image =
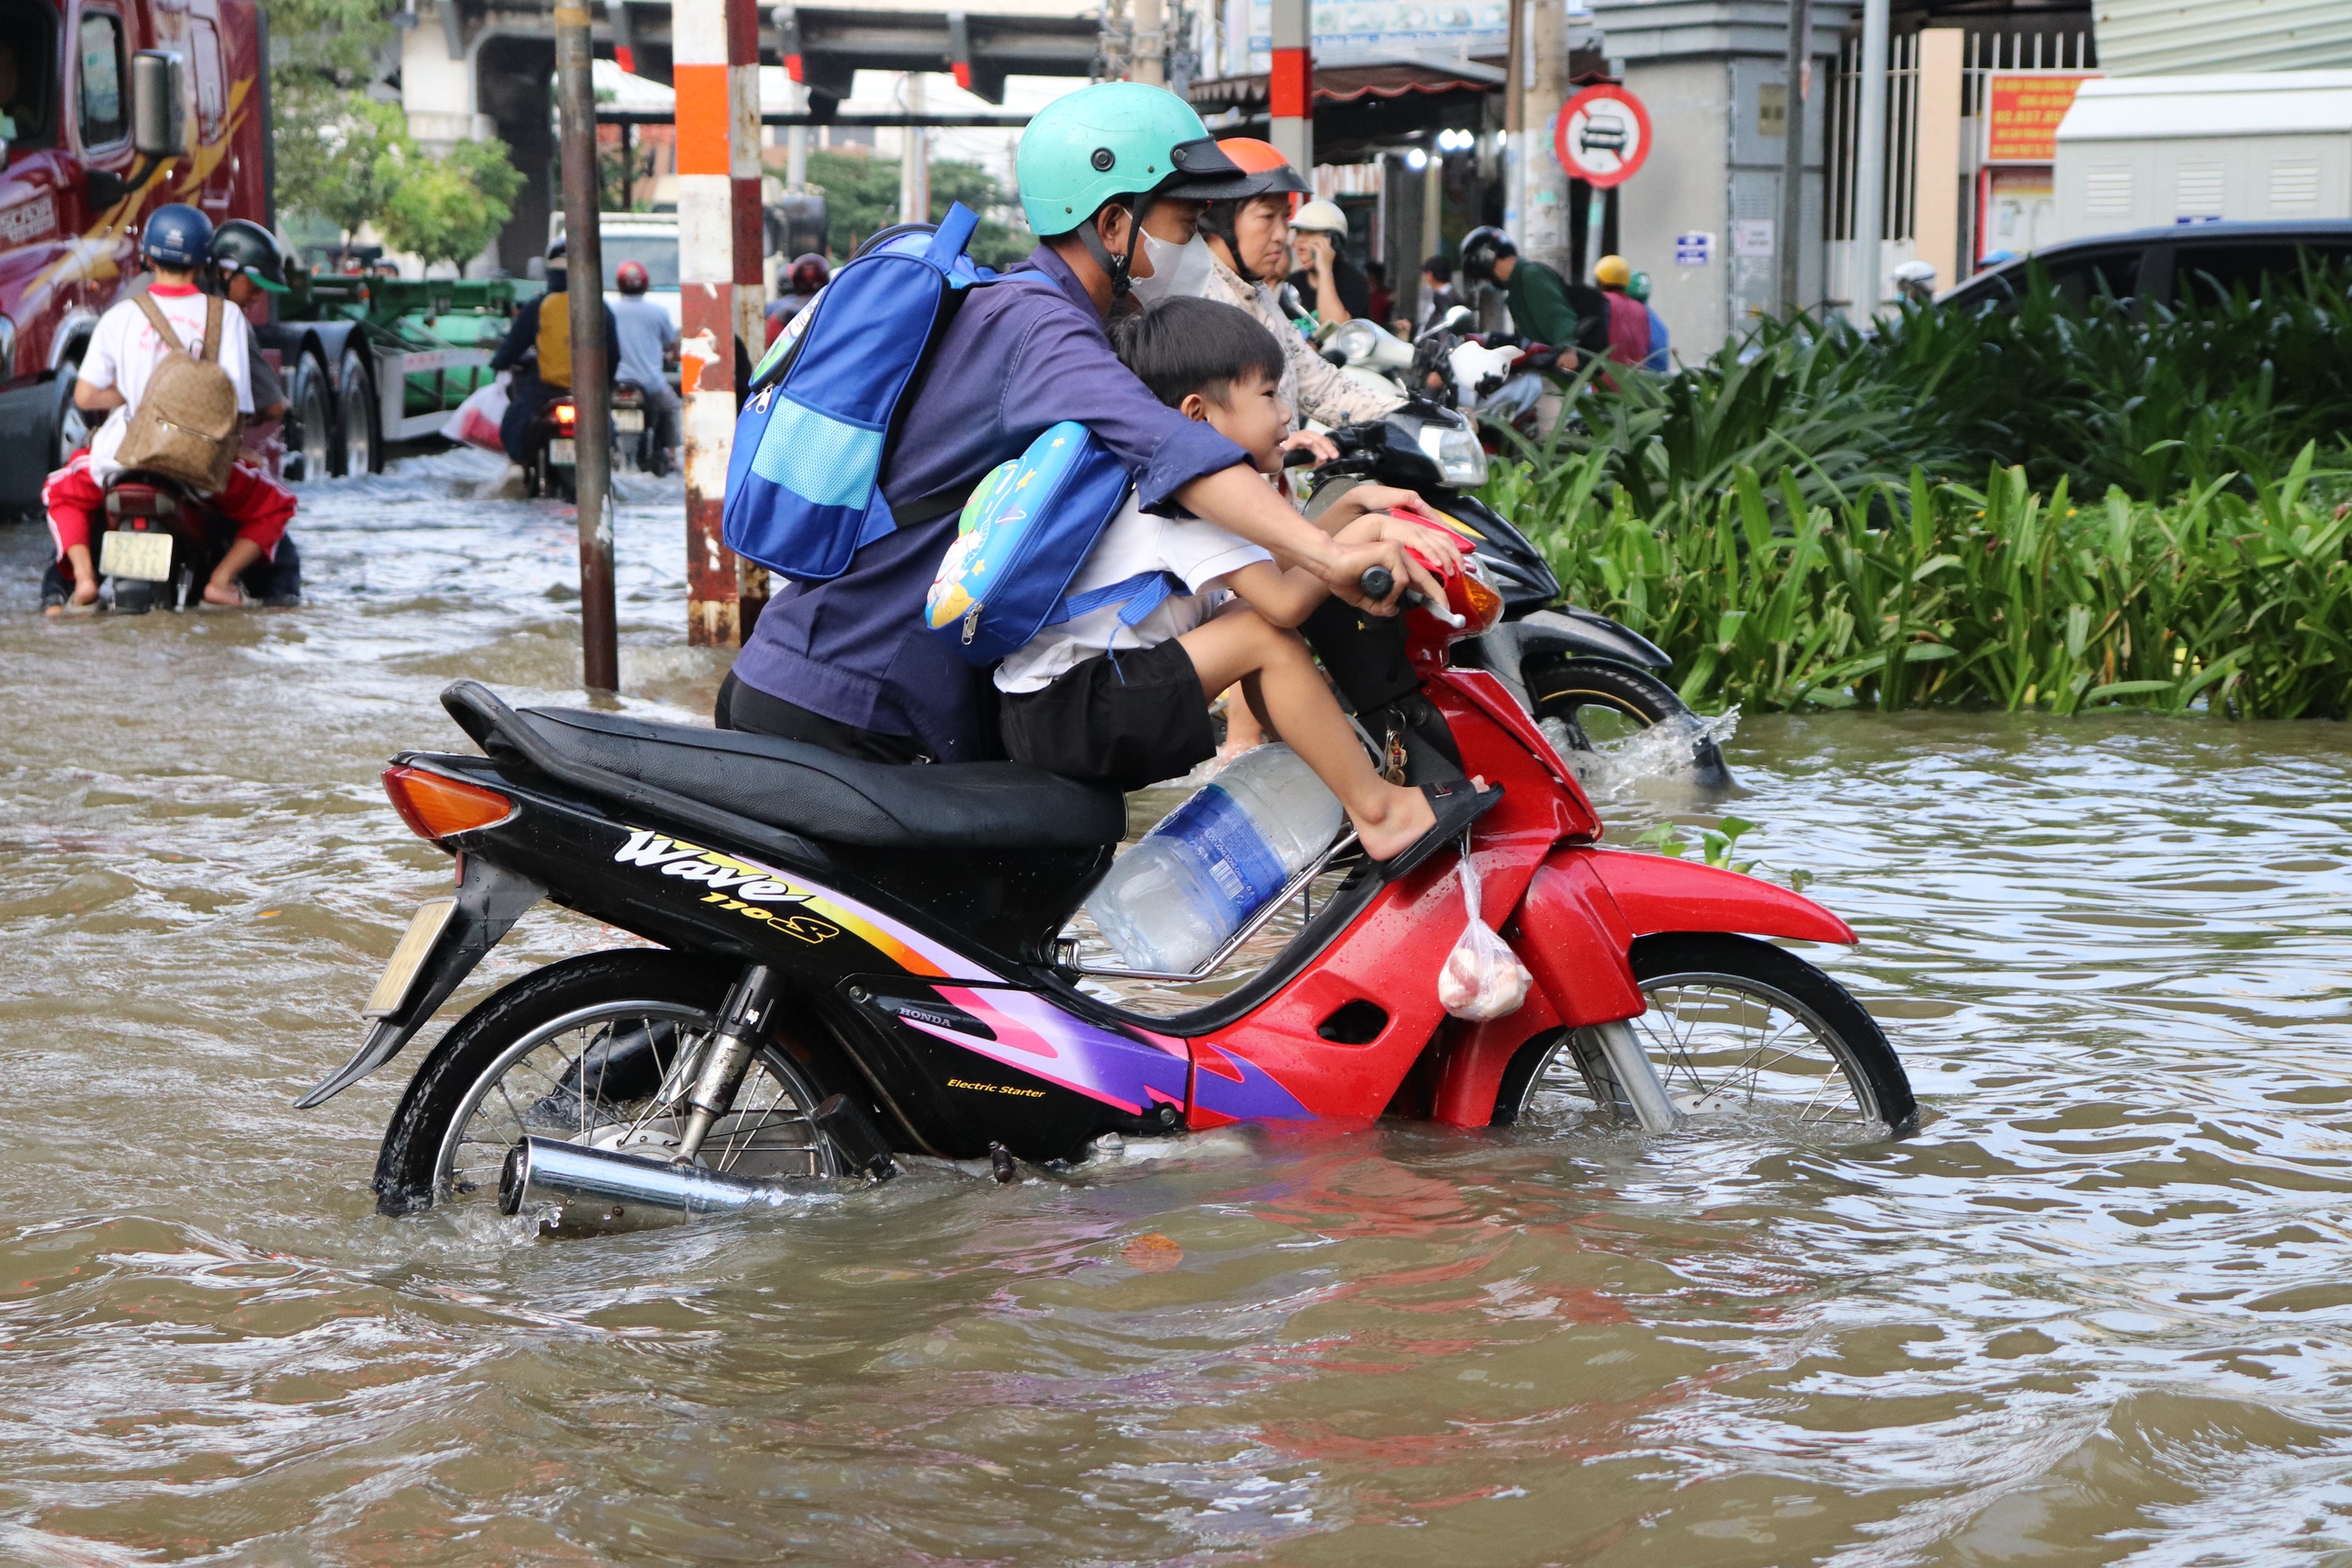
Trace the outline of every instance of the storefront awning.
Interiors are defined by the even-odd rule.
[[[1468,62],[1386,59],[1317,64],[1314,80],[1315,133],[1317,163],[1355,163],[1410,145],[1441,130],[1479,130],[1498,120],[1498,107],[1490,118],[1489,101],[1500,96],[1507,74],[1500,69]],[[1268,128],[1268,75],[1254,73],[1193,82],[1188,97],[1216,135],[1266,135]]]
[[[1364,100],[1483,94],[1500,90],[1506,76],[1502,70],[1466,62],[1432,62],[1392,58],[1315,66],[1314,96],[1317,106],[1358,103]],[[1238,109],[1252,117],[1265,114],[1270,76],[1263,73],[1195,81],[1187,93],[1195,109],[1204,114]]]

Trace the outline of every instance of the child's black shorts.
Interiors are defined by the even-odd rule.
[[[1001,695],[1000,722],[1007,752],[1012,759],[1061,775],[1129,791],[1183,775],[1216,750],[1216,738],[1201,681],[1182,644],[1172,639],[1148,648],[1088,658],[1037,692]]]

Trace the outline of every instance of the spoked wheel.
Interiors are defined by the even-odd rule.
[[[1648,1010],[1628,1024],[1677,1108],[1697,1123],[1718,1118],[1746,1118],[1793,1131],[1906,1135],[1917,1128],[1917,1103],[1899,1059],[1869,1013],[1832,977],[1785,950],[1751,938],[1713,933],[1672,933],[1637,939],[1631,962]],[[1589,1031],[1566,1031],[1529,1043],[1504,1076],[1494,1121],[1498,1124],[1617,1109],[1621,1097]]]
[[[1670,686],[1645,670],[1604,660],[1575,659],[1530,663],[1523,673],[1537,718],[1557,745],[1604,757],[1634,740],[1639,734],[1663,724],[1695,721],[1695,716]],[[1693,781],[1711,789],[1727,787],[1734,782],[1717,744],[1711,738],[1693,744],[1690,761]]]
[[[402,1214],[430,1206],[495,1205],[504,1156],[526,1134],[663,1159],[678,1144],[695,1067],[731,976],[663,953],[624,951],[566,959],[493,993],[449,1032],[420,1069],[386,1134],[376,1178],[379,1212]],[[808,1116],[824,1097],[813,1070],[772,1043],[755,1057],[729,1115],[716,1122],[695,1162],[752,1179],[841,1175],[840,1157]]]

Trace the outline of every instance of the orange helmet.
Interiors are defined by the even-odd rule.
[[[1312,186],[1301,176],[1279,150],[1262,140],[1238,137],[1220,140],[1216,145],[1248,177],[1251,189],[1240,197],[1207,203],[1200,221],[1200,230],[1223,241],[1235,257],[1238,272],[1247,281],[1258,281],[1246,266],[1240,265],[1234,228],[1235,214],[1239,203],[1265,194],[1288,194],[1290,213],[1295,214],[1302,197],[1312,193]]]

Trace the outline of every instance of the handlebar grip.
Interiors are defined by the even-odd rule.
[[[1284,453],[1283,465],[1284,468],[1312,466],[1320,460],[1312,448],[1301,447]]]
[[[1364,570],[1359,581],[1360,590],[1366,598],[1378,603],[1385,603],[1396,587],[1396,579],[1390,570],[1383,566],[1375,566]]]

